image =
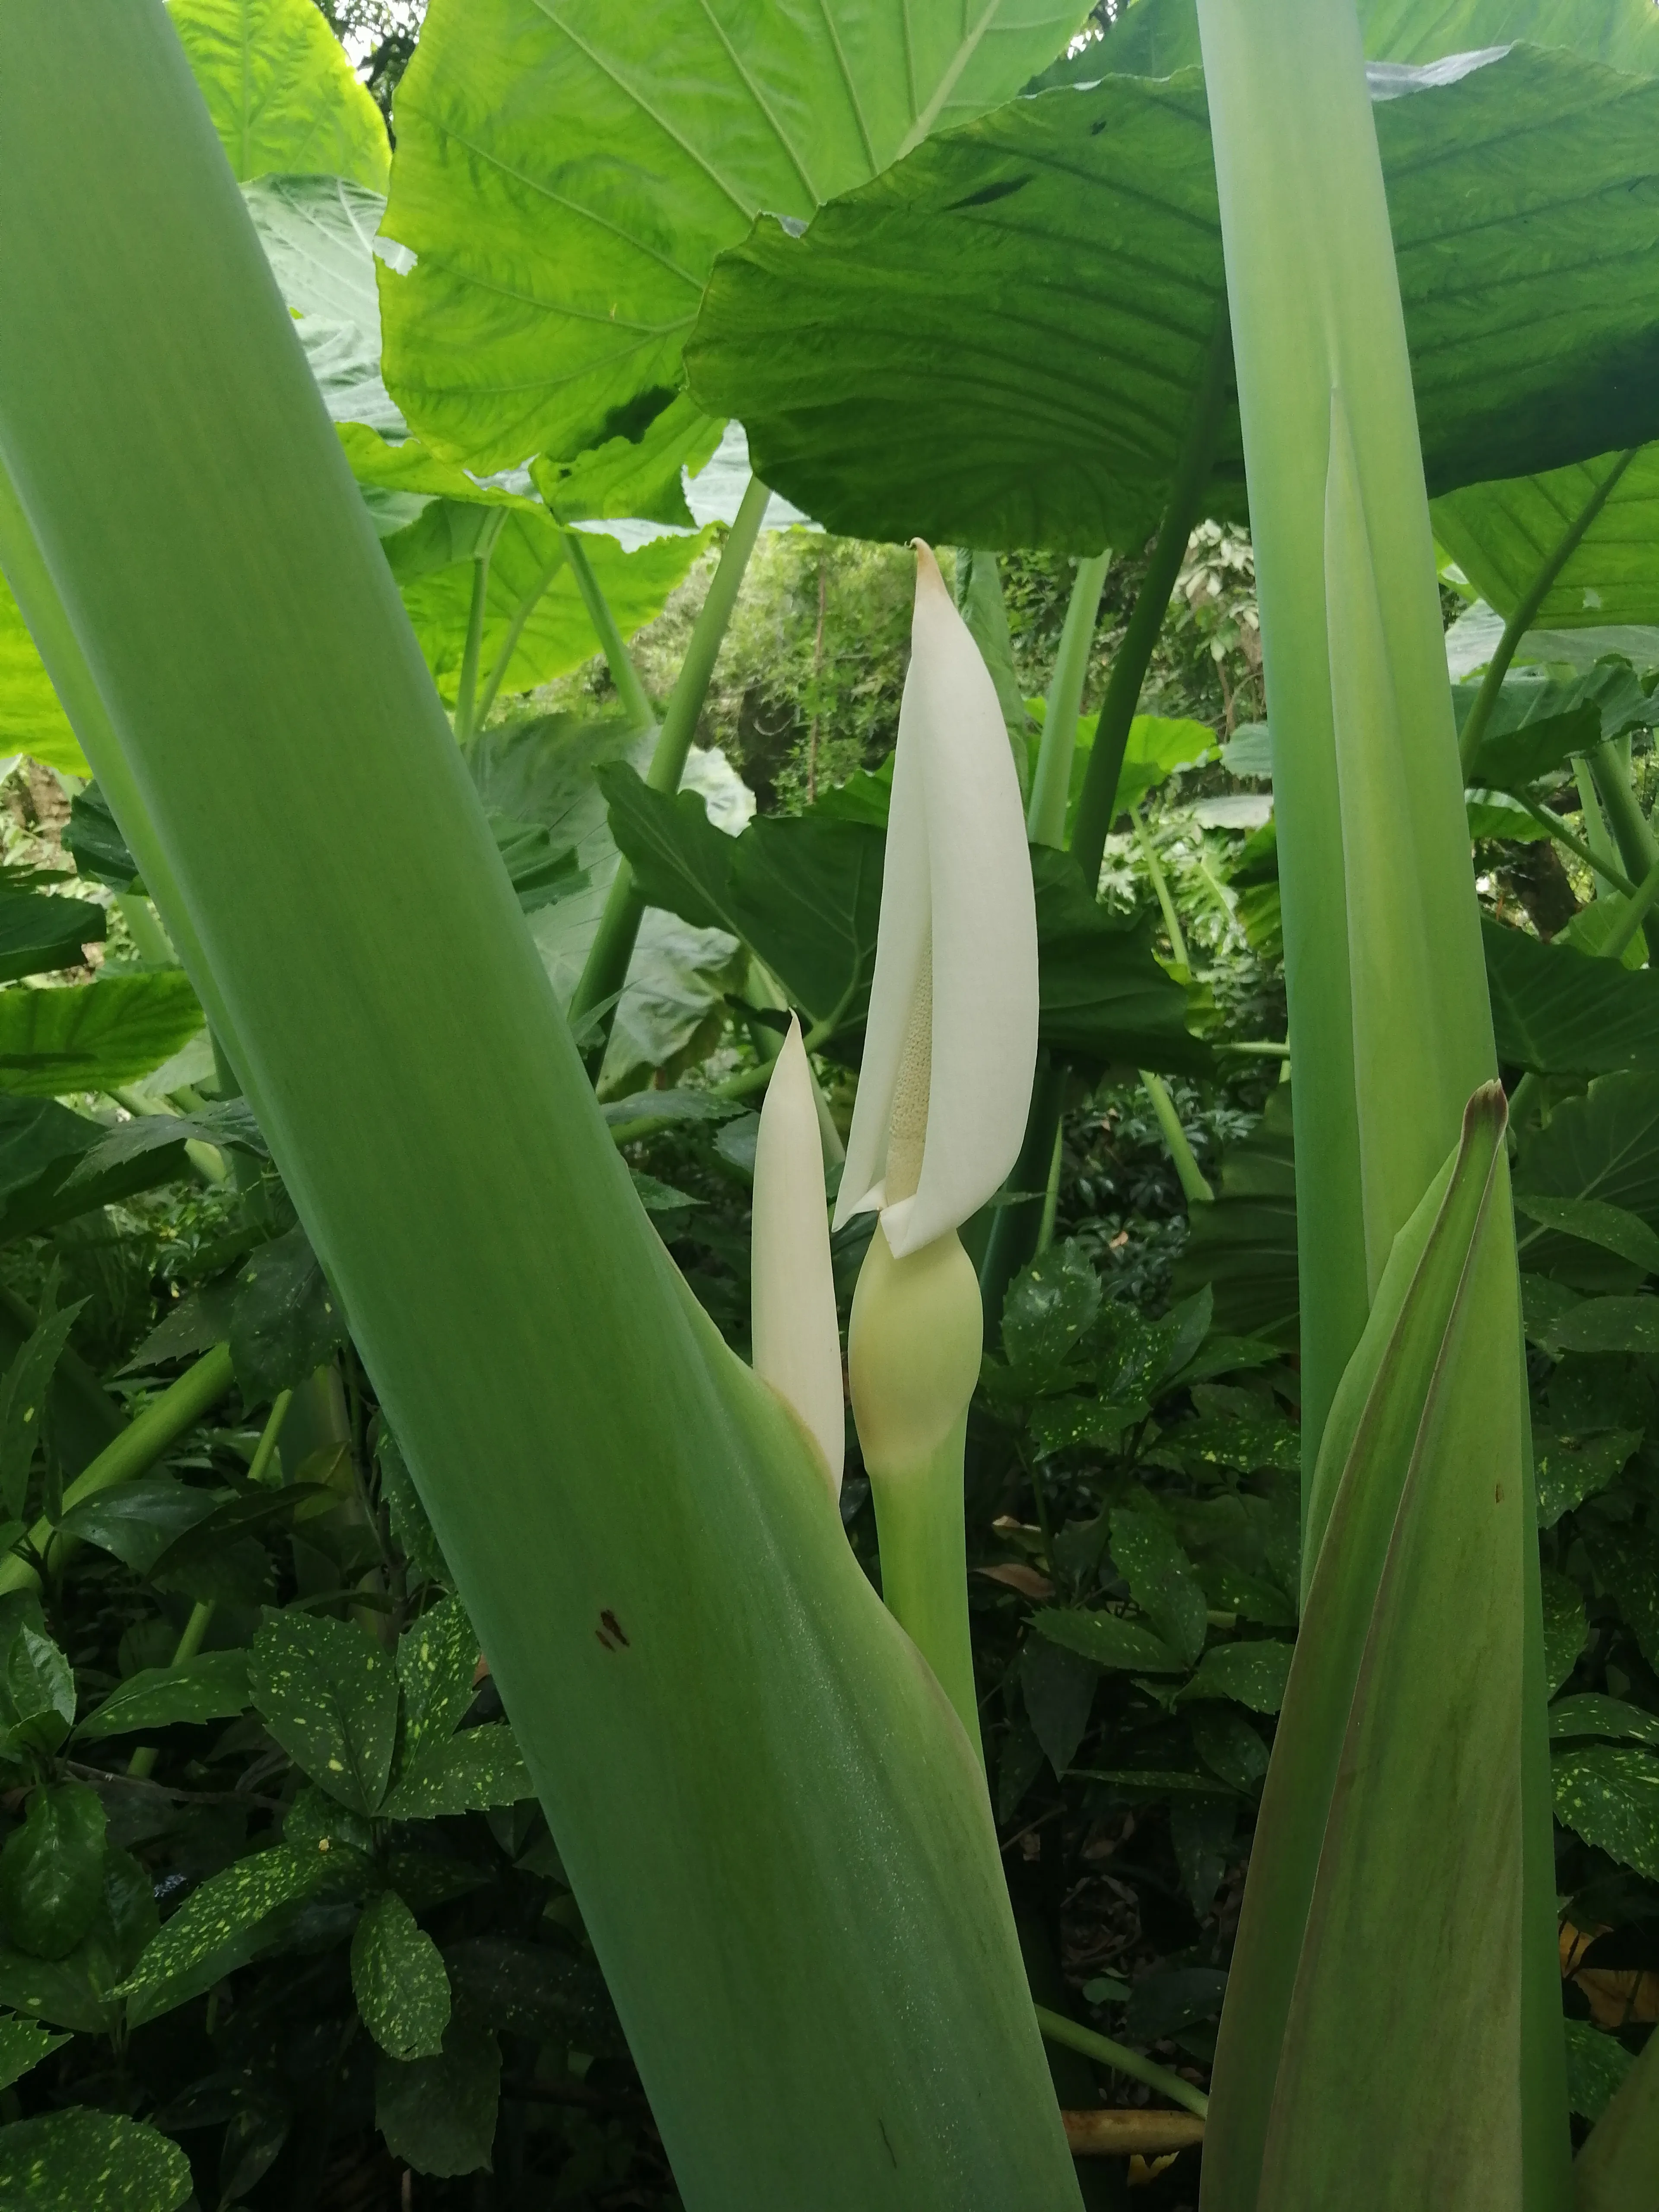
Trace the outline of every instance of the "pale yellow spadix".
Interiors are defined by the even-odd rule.
[[[824,1194],[823,1147],[815,1091],[798,1021],[792,1017],[788,1035],[770,1076],[757,1137],[751,1233],[751,1322],[754,1370],[789,1407],[818,1448],[833,1492],[839,1497],[844,1458],[844,1415],[840,1346]]]
[[[864,1054],[836,1224],[878,1206],[892,1256],[902,1259],[963,1223],[994,1194],[1014,1164],[1024,1133],[1037,1043],[1037,961],[1034,893],[1019,788],[994,683],[926,544],[919,541],[911,656],[900,715],[876,961]]]

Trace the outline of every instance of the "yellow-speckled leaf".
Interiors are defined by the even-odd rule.
[[[451,1988],[438,1946],[417,1924],[407,1904],[392,1890],[378,1894],[364,1911],[353,1937],[350,1955],[351,1978],[360,2015],[374,2038],[393,2057],[405,2062],[441,2053],[451,2012]]]

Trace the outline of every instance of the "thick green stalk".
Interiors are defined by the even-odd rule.
[[[484,726],[517,647],[525,626],[568,559],[562,544],[553,561],[548,564],[521,600],[509,620],[501,644],[489,674],[478,691],[470,725],[473,732]]]
[[[459,743],[466,744],[473,735],[476,725],[476,697],[480,657],[488,600],[489,583],[494,549],[506,518],[506,508],[500,508],[488,517],[480,533],[477,548],[473,559],[473,575],[467,627],[459,677],[453,727]]]
[[[1030,842],[1063,849],[1079,719],[1099,606],[1110,556],[1110,550],[1079,561],[1046,701],[1043,730],[1026,815]]]
[[[1172,958],[1181,969],[1190,971],[1190,960],[1188,947],[1165,873],[1156,848],[1138,809],[1132,809],[1131,817],[1135,840],[1151,878],[1170,941]]]
[[[1605,475],[1542,561],[1526,593],[1510,612],[1460,737],[1460,754],[1465,774],[1469,770],[1488,726],[1516,651],[1561,572],[1635,457],[1637,448],[1618,454]]]
[[[275,1454],[281,1432],[293,1400],[294,1393],[290,1388],[279,1392],[275,1398],[248,1469],[248,1480],[251,1484],[258,1484],[264,1480]]]
[[[198,1655],[216,1608],[214,1601],[200,1601],[194,1606],[175,1647],[171,1663],[176,1668]],[[134,1750],[126,1769],[130,1777],[143,1780],[152,1775],[158,1756],[157,1747],[145,1744]]]
[[[0,448],[109,717],[83,734],[102,782],[124,757],[234,1028],[240,1072],[303,1222],[331,1274],[514,1723],[691,2212],[1058,2212],[1078,2200],[1025,1986],[981,1772],[936,1686],[868,1585],[805,1442],[708,1322],[633,1199],[361,502],[160,1],[0,11],[0,286],[9,319],[0,363]],[[120,348],[88,342],[88,300]]]
[[[65,1512],[88,1498],[149,1472],[162,1455],[228,1393],[235,1379],[228,1347],[222,1346],[205,1354],[129,1423],[64,1491],[63,1508]],[[39,1574],[27,1559],[14,1554],[0,1559],[0,1595],[14,1589],[39,1588]],[[53,1524],[42,1518],[28,1532],[33,1552],[44,1559],[55,1540]]]
[[[1586,757],[1590,775],[1627,874],[1638,884],[1659,860],[1659,847],[1635,797],[1626,762],[1613,742],[1603,740]],[[1654,947],[1652,936],[1644,929],[1644,941],[1651,955]]]
[[[1044,2039],[1076,2051],[1118,2072],[1153,2087],[1202,2119],[1207,2113],[1209,2100],[1203,2093],[1180,2075],[1125,2046],[1040,2005],[1036,2013]]]
[[[750,478],[675,683],[645,781],[654,790],[672,793],[679,787],[720,651],[771,494],[758,477]],[[597,933],[568,1011],[573,1025],[611,1003],[594,1022],[592,1040],[584,1047],[584,1058],[595,1078],[603,1062],[617,999],[624,986],[645,908],[625,859],[614,877]],[[573,532],[565,536],[580,582],[585,568],[597,599],[599,591]],[[633,667],[617,635],[617,648],[628,669]],[[616,625],[604,609],[612,634]],[[614,677],[619,663],[611,660]]]
[[[1168,1086],[1160,1076],[1143,1069],[1139,1073],[1171,1158],[1183,1194],[1189,1205],[1213,1203],[1214,1190],[1199,1167]]]
[[[1397,1239],[1459,1139],[1464,1104],[1494,1076],[1495,1055],[1410,368],[1359,30],[1351,0],[1199,0],[1252,516],[1274,763],[1296,1124],[1306,1498],[1312,1506],[1316,1453]],[[1295,2077],[1278,2103],[1264,1987],[1315,1936],[1292,1912],[1267,1916],[1257,1964],[1232,1972],[1203,2180],[1206,2212],[1295,2212],[1325,2173],[1334,2124],[1369,2160],[1346,2197],[1380,2209],[1406,2202],[1422,2148],[1417,2112],[1395,2096],[1388,2114],[1411,2154],[1376,2162],[1377,2096],[1407,2080],[1424,2089],[1413,2045],[1427,2050],[1388,1940],[1370,1926],[1365,1978],[1349,1983],[1340,2027],[1310,1949]],[[1536,1619],[1538,1556],[1530,1510],[1516,1516],[1520,1607],[1492,1600],[1492,1645],[1441,1648],[1442,1711],[1490,1692],[1507,1717],[1497,1773],[1516,1790],[1519,1844],[1481,1899],[1513,1912],[1514,1942],[1468,2061],[1503,2081],[1516,2132],[1509,2166],[1465,2142],[1439,2186],[1467,2212],[1522,2176],[1508,2204],[1555,2212],[1568,2195],[1565,2081],[1553,1974],[1554,1918],[1541,1680],[1522,1620]],[[1514,1461],[1493,1470],[1498,1498],[1528,1502],[1522,1343],[1514,1310],[1513,1224],[1499,1202],[1472,1320],[1448,1345],[1436,1420],[1496,1395],[1516,1410]],[[1375,1846],[1378,1896],[1392,1893],[1398,1829],[1367,1788],[1326,1801],[1319,1787],[1290,1796],[1285,1823],[1358,1944],[1366,1908],[1351,1878]],[[1471,1903],[1462,1837],[1480,1837],[1472,1809],[1411,1910],[1429,1926]],[[1299,2090],[1323,2064],[1308,2023],[1321,2022],[1333,2063],[1351,2043],[1355,2110],[1336,2112]],[[1390,1744],[1388,1662],[1378,1656],[1362,1752],[1382,1767],[1411,1741],[1406,1712]],[[1446,1492],[1443,1555],[1424,1536],[1437,1577],[1462,1544],[1455,1484]],[[1378,1636],[1414,1635],[1359,1576],[1351,1603],[1377,1611]],[[1275,1745],[1276,1768],[1306,1743],[1286,1712]],[[1260,2196],[1269,2095],[1278,2181]],[[1225,2087],[1232,2148],[1217,2151]],[[1263,1883],[1279,1862],[1257,1836]]]
[[[1629,896],[1635,888],[1617,865],[1617,858],[1586,765],[1581,761],[1574,763],[1589,839],[1588,844],[1571,832],[1555,812],[1528,793],[1516,793],[1519,801],[1551,836],[1587,866],[1598,878],[1596,894],[1601,896],[1603,881]]]
[[[568,527],[563,532],[563,546],[585,607],[601,646],[613,684],[631,726],[644,730],[654,729],[656,718],[613,613],[593,571],[580,531]]]
[[[1060,1131],[1068,1070],[1043,1051],[1039,1054],[1024,1139],[1005,1191],[996,1206],[979,1273],[985,1344],[989,1350],[1000,1345],[1003,1305],[1010,1283],[1036,1251],[1044,1208],[1046,1188]]]
[[[1146,574],[1109,677],[1079,800],[1071,847],[1092,890],[1097,884],[1127,743],[1148,665],[1194,529],[1200,520],[1226,409],[1232,337],[1224,307],[1208,346],[1193,416]]]

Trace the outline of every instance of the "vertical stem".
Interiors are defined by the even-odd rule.
[[[134,892],[116,894],[112,902],[124,919],[135,947],[143,960],[155,967],[178,966],[177,955],[149,898]]]
[[[757,538],[770,494],[760,479],[750,477],[670,698],[646,781],[655,791],[678,791],[714,667],[747,564]],[[614,1001],[623,988],[644,908],[628,863],[623,860],[614,878],[589,955],[568,1011],[573,1027],[609,1000],[613,1003],[594,1024],[594,1035],[583,1048],[584,1060],[595,1080],[603,1064],[614,1012]],[[586,557],[566,534],[580,585]],[[617,645],[623,663],[632,670],[617,634]]]
[[[647,731],[654,727],[656,719],[614,615],[595,575],[580,532],[572,527],[563,530],[564,548],[586,609],[600,644],[617,692],[632,726]]]
[[[925,1466],[891,1480],[872,1474],[872,1487],[877,1520],[884,1602],[929,1662],[982,1760],[970,1632],[964,1594],[965,1553],[963,1470],[966,1413]]]
[[[993,1348],[1000,1342],[1003,1304],[1010,1282],[1035,1252],[1041,1227],[1046,1188],[1060,1128],[1068,1069],[1040,1051],[1022,1151],[1009,1176],[1007,1190],[1021,1194],[1011,1200],[1006,1191],[995,1210],[979,1276],[987,1346]]]
[[[496,509],[482,526],[475,562],[466,635],[458,683],[453,725],[458,742],[465,744],[474,733],[477,682],[487,606],[489,581],[494,549],[506,520],[506,508]]]
[[[827,597],[827,556],[821,553],[817,567],[817,610],[813,664],[814,703],[809,739],[807,777],[807,799],[809,805],[815,802],[817,794],[817,776],[821,708],[818,690],[822,677]]]
[[[1229,315],[1224,301],[1206,352],[1192,419],[1146,578],[1109,677],[1080,798],[1071,848],[1092,891],[1097,887],[1127,742],[1145,677],[1193,529],[1199,522],[1225,412],[1232,348]]]
[[[1036,1243],[1037,1254],[1047,1250],[1053,1242],[1056,1223],[1063,1155],[1063,1131],[1057,1127]]]
[[[276,1449],[283,1426],[293,1400],[293,1390],[289,1389],[277,1393],[247,1472],[249,1483],[256,1485],[264,1481]]]
[[[1639,884],[1659,858],[1659,847],[1635,797],[1627,767],[1617,746],[1604,739],[1586,756],[1590,775],[1625,867],[1630,877]],[[1651,955],[1653,945],[1652,937],[1644,929],[1643,936]]]
[[[1637,448],[1620,453],[1541,563],[1529,587],[1510,613],[1460,737],[1460,756],[1466,777],[1491,719],[1506,674],[1521,641],[1562,570],[1634,459]]]
[[[198,1655],[216,1607],[212,1601],[204,1601],[196,1603],[176,1645],[171,1663],[176,1668]],[[128,1764],[128,1775],[137,1778],[148,1778],[153,1771],[159,1753],[155,1746],[143,1746],[135,1750]]]
[[[1167,1085],[1159,1075],[1142,1069],[1139,1073],[1164,1136],[1188,1205],[1214,1202],[1214,1191],[1199,1166]]]
[[[519,643],[524,627],[568,558],[562,544],[555,558],[546,568],[520,602],[509,622],[503,641],[489,675],[479,691],[474,712],[472,726],[475,731],[484,725]]]
[[[1077,730],[1092,641],[1110,555],[1110,550],[1079,561],[1046,702],[1042,736],[1028,808],[1027,828],[1030,842],[1064,848]]]
[[[1172,957],[1179,966],[1191,972],[1188,950],[1161,861],[1138,808],[1130,811],[1136,842],[1147,866],[1161,909],[1170,943]]]
[[[1574,755],[1571,764],[1584,821],[1584,839],[1578,848],[1581,856],[1588,855],[1595,877],[1595,896],[1606,896],[1606,886],[1616,887],[1620,873],[1619,856],[1587,758]]]

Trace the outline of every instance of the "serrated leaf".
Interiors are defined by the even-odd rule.
[[[489,2165],[495,2130],[501,2071],[499,2047],[493,2034],[459,2020],[451,2020],[441,2055],[405,2063],[382,2054],[376,2069],[375,2119],[390,2150],[416,2171],[441,2177],[471,2172]]]
[[[94,1544],[141,1574],[148,1574],[168,1547],[184,1533],[212,1517],[218,1502],[212,1492],[167,1474],[155,1474],[97,1493],[70,1510],[58,1524],[63,1534]]]
[[[15,1756],[21,1752],[51,1753],[63,1741],[75,1719],[76,1695],[73,1677],[65,1656],[54,1643],[24,1624],[6,1655],[3,1681],[0,1683],[0,1751]]]
[[[1552,1695],[1571,1674],[1589,1634],[1583,1597],[1576,1583],[1558,1571],[1545,1567],[1541,1571],[1544,1646],[1547,1686]]]
[[[298,1226],[257,1250],[240,1271],[229,1316],[228,1340],[237,1377],[250,1403],[259,1404],[305,1380],[346,1340],[346,1322],[333,1291],[302,1228]]]
[[[1566,1512],[1609,1486],[1642,1442],[1641,1431],[1615,1430],[1580,1440],[1540,1431],[1534,1436],[1534,1472],[1540,1528],[1551,1528]]]
[[[1118,1671],[1170,1674],[1185,1673],[1185,1662],[1147,1629],[1110,1612],[1043,1608],[1031,1616],[1032,1630],[1102,1668]]]
[[[1171,1530],[1152,1513],[1120,1507],[1111,1512],[1111,1555],[1135,1602],[1163,1642],[1190,1668],[1197,1660],[1207,1632],[1207,1601],[1192,1564]]]
[[[441,2055],[451,2014],[451,1991],[441,1954],[395,1890],[384,1890],[366,1906],[353,1938],[350,1954],[352,1984],[360,2016],[378,2044],[396,2060],[409,2061]]]
[[[156,2130],[121,2115],[76,2107],[0,2127],[0,2205],[8,2212],[176,2212],[191,2195],[191,2166],[179,2146]]]
[[[510,1729],[504,1723],[487,1723],[434,1745],[398,1779],[380,1809],[385,1818],[406,1820],[451,1815],[525,1802],[537,1794]]]
[[[477,1637],[459,1597],[450,1597],[420,1617],[399,1638],[395,1662],[403,1698],[403,1721],[398,1746],[398,1774],[400,1778],[434,1748],[449,1741],[475,1698],[475,1679],[479,1655]]]
[[[119,1994],[149,1997],[187,1977],[280,1908],[306,1896],[326,1879],[331,1870],[320,1855],[280,1844],[256,1853],[207,1878],[150,1941]]]
[[[1002,1342],[1009,1361],[1040,1386],[1043,1378],[1060,1368],[1077,1342],[1094,1322],[1100,1310],[1102,1292],[1099,1275],[1084,1247],[1068,1239],[1054,1243],[1016,1276],[1006,1296],[1001,1319]]]
[[[249,1653],[240,1650],[201,1654],[167,1668],[143,1669],[121,1684],[82,1722],[76,1734],[81,1741],[100,1741],[114,1735],[234,1717],[245,1711],[252,1700],[248,1678]]]
[[[1270,1640],[1217,1644],[1206,1652],[1193,1678],[1177,1694],[1180,1701],[1214,1698],[1231,1700],[1262,1715],[1278,1713],[1282,1705],[1292,1657],[1291,1645]]]
[[[7,2088],[70,2039],[67,2035],[51,2033],[33,2021],[14,2016],[0,2017],[0,2089]]]
[[[1556,1817],[1586,1841],[1651,1880],[1659,1880],[1659,1757],[1645,1749],[1596,1743],[1558,1754],[1553,1764]]]
[[[71,1780],[40,1788],[30,1797],[23,1826],[14,1830],[0,1853],[0,1921],[9,1943],[37,1957],[60,1960],[76,1948],[89,1927],[102,1901],[106,1813],[94,1790]]]
[[[344,1623],[300,1613],[268,1615],[256,1633],[248,1676],[255,1701],[272,1735],[311,1779],[352,1811],[367,1816],[379,1810],[390,1771],[398,1720],[398,1679],[390,1657],[361,1631]]]
[[[1583,1692],[1557,1700],[1549,1709],[1549,1733],[1553,1741],[1587,1735],[1610,1740],[1635,1739],[1659,1747],[1659,1716],[1602,1693]]]
[[[1592,2123],[1598,2121],[1630,2071],[1632,2057],[1614,2035],[1602,2032],[1589,2021],[1569,2019],[1563,2023],[1566,2045],[1566,2072],[1569,2105],[1571,2111]]]

